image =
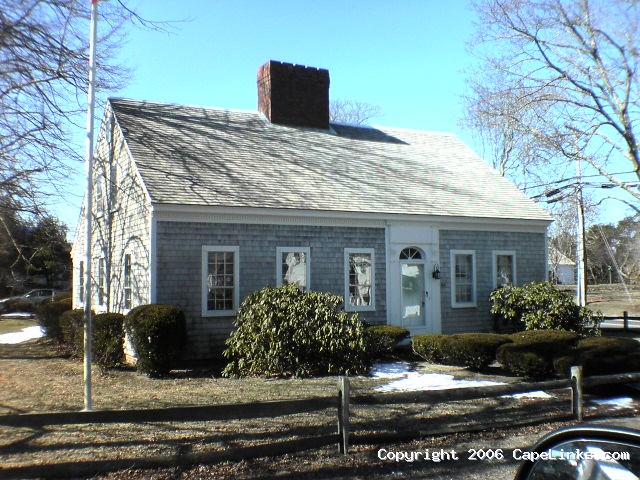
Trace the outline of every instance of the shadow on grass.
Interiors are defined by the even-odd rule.
[[[45,338],[41,338],[17,344],[0,344],[0,359],[32,359],[36,360],[41,359],[64,358],[70,358],[70,352],[52,340]]]

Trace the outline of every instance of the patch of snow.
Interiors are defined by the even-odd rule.
[[[410,372],[410,368],[408,362],[386,362],[384,363],[377,363],[373,365],[370,375],[374,378],[390,378],[388,379],[404,377]]]
[[[619,409],[623,409],[636,408],[637,404],[632,397],[619,397],[615,398],[594,399],[590,401],[597,406],[608,406],[614,410]]]
[[[392,391],[406,391],[437,390],[494,385],[498,385],[499,383],[491,381],[456,380],[453,375],[432,373],[409,372],[402,378],[376,388],[377,391],[385,392]]]
[[[27,327],[23,329],[19,332],[15,332],[3,334],[0,334],[0,344],[16,344],[28,341],[29,340],[39,338],[43,336],[44,334],[40,326],[33,326],[31,327]]]
[[[546,399],[553,398],[553,396],[543,391],[534,391],[530,392],[524,393],[509,395],[505,397],[510,397],[518,399],[519,398],[535,398]]]
[[[29,312],[15,312],[13,313],[8,313],[0,315],[0,318],[5,319],[18,319],[22,318],[29,319],[34,317],[34,314]]]
[[[498,385],[502,385],[505,383],[485,380],[465,380],[457,379],[452,375],[435,373],[417,372],[406,362],[388,362],[374,364],[370,374],[373,378],[394,380],[389,383],[379,386],[375,390],[380,392],[401,391],[425,391]],[[504,397],[523,398],[553,398],[548,393],[541,391],[532,392],[510,395]]]

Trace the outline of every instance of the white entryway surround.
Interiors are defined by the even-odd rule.
[[[432,273],[434,269],[439,266],[439,231],[437,227],[425,225],[391,224],[387,226],[387,300],[388,304],[387,315],[387,323],[391,325],[398,325],[408,329],[412,335],[430,333],[441,333],[441,311],[440,280],[434,279]],[[415,271],[419,271],[416,267],[422,264],[423,286],[423,308],[420,313],[422,318],[420,323],[414,316],[409,322],[406,318],[406,307],[403,303],[402,272],[404,262],[406,271],[407,266],[413,266]],[[409,248],[419,249],[423,258],[414,260],[401,259],[402,251]]]

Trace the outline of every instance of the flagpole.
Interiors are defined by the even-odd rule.
[[[95,97],[95,76],[96,72],[95,49],[97,38],[97,0],[91,0],[89,59],[88,105],[86,121],[86,133],[85,156],[86,178],[85,231],[85,251],[84,306],[84,373],[83,377],[84,395],[84,411],[92,411],[92,374],[91,370],[92,350],[91,278],[92,264],[92,205],[93,183],[93,152]]]

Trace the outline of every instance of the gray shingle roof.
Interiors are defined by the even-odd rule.
[[[548,214],[497,173],[453,135],[448,134],[387,128],[368,128],[332,125],[332,133],[270,124],[260,113],[230,111],[221,109],[110,99],[111,105],[139,171],[153,202],[173,204],[294,209],[375,213],[550,220]]]

